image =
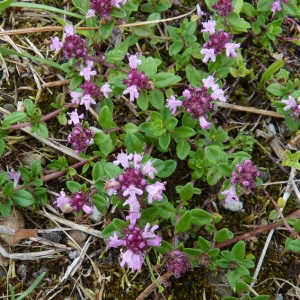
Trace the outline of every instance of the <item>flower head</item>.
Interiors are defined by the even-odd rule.
[[[142,266],[144,262],[145,255],[148,247],[153,246],[158,246],[161,244],[162,238],[153,232],[159,227],[156,225],[151,228],[149,222],[143,230],[135,225],[131,224],[126,228],[122,232],[123,237],[119,239],[115,232],[113,237],[109,238],[108,243],[108,248],[115,247],[113,248],[124,247],[120,250],[121,254],[121,265],[122,267],[126,266],[130,269],[134,271],[140,271]]]
[[[58,205],[56,206],[58,207],[62,207],[64,204],[69,203],[70,203],[70,198],[66,196],[66,192],[65,194],[64,190],[62,190],[59,195],[58,194],[55,202],[54,200],[54,204]]]
[[[207,32],[211,35],[215,33],[215,31],[216,21],[214,20],[210,20],[206,22],[203,22],[202,24],[204,28],[204,29],[201,30],[202,33]]]
[[[76,58],[78,59],[81,58],[85,60],[87,55],[88,49],[87,45],[86,40],[80,37],[79,35],[75,34],[67,34],[66,37],[65,41],[62,48],[65,56],[67,59]]]
[[[109,93],[113,92],[112,91],[110,88],[110,87],[109,83],[106,83],[102,86],[101,86],[100,90],[103,94],[105,98],[109,98]]]
[[[218,0],[218,2],[212,4],[212,8],[216,10],[217,10],[217,14],[220,16],[228,16],[234,8],[232,1],[233,0]]]
[[[297,100],[292,97],[293,96],[289,95],[288,100],[282,100],[280,101],[286,105],[283,109],[286,111],[291,110],[290,113],[290,117],[294,118],[299,119],[300,115],[300,98],[299,96]]]
[[[81,210],[82,209],[85,213],[90,214],[92,213],[93,209],[92,205],[90,203],[89,196],[84,193],[85,192],[80,191],[79,192],[73,193],[71,198],[70,199],[70,203],[74,211],[77,212]]]
[[[14,186],[15,188],[18,184],[21,177],[21,175],[19,171],[9,171],[8,174],[8,179],[13,180],[14,182]]]
[[[272,6],[271,10],[272,12],[281,11],[282,9],[281,5],[281,1],[280,0],[276,0],[273,2],[269,4]]]
[[[179,250],[174,250],[176,251],[171,251],[166,254],[166,258],[167,260],[165,266],[167,270],[173,272],[175,277],[178,278],[187,271],[191,269],[191,267],[187,254],[186,254]]]
[[[82,153],[80,152],[85,152],[93,137],[93,133],[92,132],[89,128],[85,128],[79,123],[77,124],[76,124],[74,129],[68,136],[68,142],[71,143],[72,146],[77,154]]]
[[[225,46],[226,52],[226,56],[228,57],[233,56],[231,57],[236,57],[237,55],[234,49],[239,48],[240,46],[240,44],[232,43],[226,43]]]
[[[92,16],[96,14],[99,14],[102,18],[107,19],[111,18],[110,17],[110,14],[114,6],[115,7],[119,8],[126,3],[126,0],[90,0],[91,6],[91,10],[93,10],[92,14]]]
[[[239,201],[239,198],[237,194],[236,193],[236,189],[235,185],[231,185],[229,190],[223,190],[225,191],[221,192],[221,195],[225,195],[226,196],[225,201],[226,203],[230,203],[232,200]]]
[[[142,64],[142,60],[140,59],[138,59],[138,54],[132,55],[128,54],[129,64],[130,68],[132,69],[136,69],[138,65],[141,65]]]

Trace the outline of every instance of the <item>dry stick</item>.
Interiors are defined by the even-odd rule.
[[[284,116],[276,112],[260,109],[259,109],[252,107],[248,107],[232,104],[220,102],[217,102],[217,106],[223,108],[231,109],[240,111],[252,113],[257,114],[264,115],[272,117],[280,118],[284,118]]]
[[[43,89],[49,88],[56,87],[64,85],[70,85],[68,84],[72,81],[69,79],[62,79],[64,80],[60,80],[51,82],[44,83],[42,86]]]
[[[245,240],[267,231],[276,229],[277,227],[281,225],[281,222],[277,221],[261,227],[254,229],[254,230],[237,236],[225,242],[216,244],[213,248],[223,248],[237,242],[241,240]],[[154,291],[158,284],[159,285],[160,285],[165,282],[174,274],[168,270],[166,273],[160,276],[148,287],[135,299],[140,300],[142,300],[146,298],[153,291]],[[296,218],[300,219],[300,209],[299,209],[286,217],[286,219],[295,218]]]

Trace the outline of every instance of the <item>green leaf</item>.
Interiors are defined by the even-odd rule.
[[[135,124],[131,123],[127,123],[123,128],[124,132],[129,133],[134,133],[138,132],[139,129]]]
[[[165,127],[168,131],[172,131],[176,126],[178,122],[178,119],[174,118],[175,117],[172,117],[168,118],[165,122]]]
[[[0,138],[0,158],[3,154],[5,149],[5,143],[4,139]]]
[[[141,56],[142,62],[143,63],[139,66],[139,70],[142,71],[144,71],[146,75],[150,78],[152,78],[157,72],[157,68],[161,63],[161,61],[159,59],[151,57],[143,58],[145,57]]]
[[[72,2],[74,5],[75,6],[80,10],[81,10],[84,15],[86,14],[90,7],[90,2],[87,0],[72,0]]]
[[[109,136],[103,132],[96,132],[93,138],[94,139],[94,143],[99,146],[100,144],[104,143],[108,140]]]
[[[14,124],[20,121],[26,121],[27,117],[25,113],[20,111],[15,111],[6,116],[3,121],[3,124],[9,125]]]
[[[286,239],[285,248],[286,250],[290,250],[295,253],[300,253],[300,240],[298,239],[294,240],[290,238],[288,238]]]
[[[5,9],[9,7],[10,5],[14,0],[4,0],[0,2],[0,13],[2,13]]]
[[[183,41],[177,41],[173,43],[172,43],[170,47],[169,48],[169,54],[172,55],[179,53],[182,49],[183,49],[184,45]]]
[[[139,37],[145,37],[143,38],[151,37],[153,33],[153,32],[152,28],[148,25],[140,25],[142,26],[138,26],[132,27],[132,34],[133,34]]]
[[[236,243],[233,247],[231,251],[232,255],[238,260],[242,260],[244,258],[245,254],[245,245],[244,241],[240,241]],[[233,237],[233,233],[232,232],[232,236],[231,238]]]
[[[0,175],[0,186],[2,186],[7,179],[8,175],[8,173],[6,172],[2,172]]]
[[[210,163],[215,164],[219,161],[220,161],[223,155],[223,152],[220,147],[212,145],[213,146],[209,146],[205,147],[204,151],[207,158]]]
[[[14,183],[11,181],[9,182],[4,186],[2,191],[3,193],[4,194],[2,195],[9,196],[13,193],[14,189]]]
[[[0,211],[1,215],[5,218],[9,217],[9,216],[11,212],[11,207],[13,203],[11,199],[9,198],[8,198],[5,203],[1,203],[0,201]]]
[[[212,243],[209,241],[200,236],[199,235],[196,247],[197,249],[201,249],[203,252],[207,252],[210,248]]]
[[[176,148],[176,153],[179,159],[183,160],[188,156],[191,149],[191,147],[189,143],[186,141],[184,140],[177,143]]]
[[[238,32],[238,33],[243,32],[247,32],[250,27],[251,29],[251,27],[250,23],[249,23],[242,18],[240,18],[239,14],[238,14],[235,12],[231,12],[231,13],[227,18],[227,20],[231,25],[232,30]]]
[[[212,186],[218,183],[218,182],[222,177],[223,176],[222,172],[219,168],[217,164],[216,166],[211,167],[206,175],[208,184]]]
[[[105,105],[105,106],[100,109],[100,111],[98,119],[99,125],[103,128],[101,129],[106,130],[112,128],[117,127],[113,120],[112,113],[108,106]]]
[[[148,98],[152,106],[157,109],[161,109],[163,107],[164,103],[164,95],[161,91],[154,89],[156,90],[151,90],[148,96]]]
[[[30,192],[29,192],[25,190],[17,190],[19,191],[15,191],[12,195],[13,199],[19,206],[23,207],[27,207],[33,204],[34,204],[35,200]]]
[[[81,184],[77,182],[73,181],[67,181],[66,184],[71,193],[75,193],[79,191],[81,188]]]
[[[248,291],[248,289],[249,289],[247,284],[246,283],[242,281],[238,281],[236,285],[236,292],[239,293],[243,292],[244,291]]]
[[[276,83],[274,83],[270,84],[267,88],[267,91],[272,94],[276,96],[281,97],[284,95],[284,91],[282,86],[280,84]]]
[[[257,10],[260,11],[270,11],[271,9],[271,4],[272,0],[259,0],[257,4]]]
[[[262,87],[266,81],[268,79],[274,74],[278,71],[283,67],[285,63],[283,59],[276,61],[269,66],[265,71],[262,76],[260,81],[259,86]]]
[[[70,89],[73,90],[77,89],[82,82],[83,81],[83,77],[80,75],[75,75],[71,80],[70,85]]]
[[[189,65],[189,66],[186,67],[186,75],[188,80],[192,85],[199,86],[201,83],[203,72],[200,71],[196,69],[196,68]]]
[[[143,147],[142,143],[138,137],[133,133],[127,133],[125,134],[124,143],[129,153],[134,153],[134,152],[138,153],[142,153],[143,151]]]
[[[43,124],[38,124],[36,127],[36,133],[41,137],[46,139],[46,137],[47,139],[49,135],[48,128]]]
[[[153,204],[153,206],[157,207],[157,213],[161,218],[166,219],[170,219],[174,217],[175,217],[176,210],[175,209],[172,203],[168,202],[162,203],[158,201],[154,201]]]
[[[224,242],[232,238],[233,238],[234,234],[229,230],[226,228],[224,228],[220,230],[216,233],[215,241],[216,239],[216,242]]]
[[[114,20],[112,20],[106,23],[102,23],[99,29],[99,37],[101,40],[105,40],[109,38],[112,34],[112,33],[114,26]]]
[[[190,211],[186,211],[181,217],[176,225],[176,231],[180,233],[183,232],[184,232],[191,228],[190,227],[191,223],[192,215]]]
[[[229,267],[230,262],[226,259],[217,259],[215,263],[220,267],[224,269],[228,269]]]
[[[163,161],[159,160],[155,160],[153,163],[153,166],[157,169],[158,173],[155,175],[160,178],[164,178],[168,177],[175,171],[177,164],[177,162],[173,160],[169,160]]]
[[[186,126],[182,126],[178,128],[179,129],[174,130],[174,134],[176,135],[180,138],[188,138],[194,136],[196,133],[194,129],[190,127]]]
[[[185,202],[191,199],[193,195],[193,186],[191,182],[187,183],[185,186],[184,185],[181,189],[179,193],[180,197],[181,198],[183,202]]]
[[[192,218],[191,223],[196,225],[197,226],[202,226],[207,225],[211,223],[213,219],[213,216],[208,212],[199,208],[193,208],[195,209],[191,209],[190,211],[192,215]]]
[[[106,162],[104,165],[105,174],[110,178],[114,178],[121,174],[122,173],[122,169],[113,163],[111,162]]]
[[[44,273],[41,273],[29,287],[25,292],[22,292],[21,296],[20,296],[15,300],[21,300],[29,295],[31,292],[35,290],[38,285],[42,280],[45,276],[47,272],[42,272]]]
[[[153,78],[155,88],[163,88],[174,84],[180,82],[182,78],[181,77],[168,72],[163,72],[156,74]]]
[[[32,3],[30,2],[15,2],[10,5],[12,7],[18,7],[32,9],[40,10],[45,11],[50,11],[57,14],[61,14],[64,15],[81,19],[85,19],[85,16],[74,13],[67,10],[59,9],[55,7],[46,5]]]
[[[169,132],[166,132],[162,133],[159,137],[159,143],[160,147],[164,150],[167,150],[169,146],[171,140],[171,136]]]
[[[236,291],[236,285],[239,280],[240,276],[240,275],[236,270],[232,271],[233,270],[228,270],[226,275],[227,275],[228,282],[231,288],[235,291]]]
[[[99,212],[104,215],[106,212],[108,206],[108,202],[105,197],[102,196],[98,194],[94,194],[92,197],[93,202]]]
[[[140,93],[139,97],[137,99],[137,104],[140,109],[145,111],[146,110],[148,109],[149,102],[149,98],[147,92],[144,90],[143,89]]]
[[[47,65],[55,68],[60,70],[61,68],[60,64],[57,63],[52,60],[48,59],[45,59],[28,54],[24,52],[20,53],[13,50],[1,47],[0,48],[0,54],[2,54],[4,56],[17,55],[15,56],[21,57],[25,57],[32,60],[39,62],[39,63]],[[21,4],[21,2],[15,2],[11,4],[11,6],[14,4],[18,3]],[[23,4],[25,4],[24,2]],[[28,4],[30,4],[29,2]]]

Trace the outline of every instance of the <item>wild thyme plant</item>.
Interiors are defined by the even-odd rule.
[[[172,7],[171,1],[147,1],[73,0],[74,6],[82,13],[80,27],[85,22],[87,29],[76,30],[76,23],[64,22],[63,36],[53,35],[49,48],[56,60],[59,55],[68,61],[58,67],[70,81],[69,104],[59,99],[51,105],[57,109],[49,118],[56,116],[67,134],[68,146],[85,159],[81,173],[90,178],[90,184],[76,182],[73,178],[77,172],[63,156],[49,163],[47,167],[70,178],[63,190],[56,191],[56,198],[51,204],[66,212],[74,212],[76,216],[90,215],[95,209],[104,215],[113,207],[123,212],[103,228],[102,236],[107,243],[107,252],[111,248],[120,248],[120,266],[133,271],[140,271],[145,268],[146,257],[151,249],[162,259],[161,271],[168,270],[178,278],[193,268],[200,267],[212,270],[225,269],[229,286],[244,299],[251,299],[248,289],[248,285],[253,281],[249,269],[254,267],[254,257],[247,253],[245,242],[240,240],[229,250],[221,250],[218,245],[233,238],[234,234],[227,228],[216,229],[221,217],[216,211],[201,209],[201,203],[192,204],[191,199],[202,192],[197,186],[218,186],[218,200],[228,202],[239,201],[242,196],[253,192],[262,182],[259,178],[259,170],[250,157],[255,140],[252,135],[247,136],[242,133],[233,138],[215,122],[219,104],[231,101],[228,91],[233,78],[249,77],[254,80],[254,67],[247,63],[242,56],[247,54],[247,39],[251,38],[257,47],[263,47],[272,54],[276,35],[282,34],[281,24],[288,19],[287,14],[295,18],[299,18],[299,6],[295,0],[283,1],[260,0],[254,5],[242,0],[207,0],[176,26],[166,25],[168,36],[159,36],[155,24],[162,21],[162,14]],[[3,172],[0,176],[1,196],[0,213],[7,218],[13,205],[38,208],[50,201],[43,185],[42,168],[40,162],[36,161],[28,168],[20,167],[15,171]],[[5,138],[11,130],[20,129],[25,124],[42,137],[48,137],[47,116],[42,117],[31,100],[25,99],[24,110],[10,114],[1,122],[0,141],[0,153],[4,152]],[[283,98],[273,100],[279,112],[296,121],[287,123],[295,131],[299,126],[299,93],[296,80],[292,83],[287,76],[283,85],[273,81],[266,89],[274,96]],[[190,180],[185,185],[176,185],[177,199],[167,199],[168,179],[176,169],[180,160],[185,161]],[[265,71],[260,82],[262,88],[269,80],[276,80],[275,73],[283,67],[279,59],[273,66]],[[95,131],[88,122],[87,113],[97,103],[101,103]],[[121,121],[116,118],[124,104],[131,110],[134,121]],[[163,239],[161,232],[166,221],[173,226],[172,240]],[[188,246],[178,238],[184,232],[196,237],[192,247]],[[148,22],[134,27],[136,13],[139,9],[145,14]],[[145,38],[153,47],[152,54],[135,45],[143,42]],[[298,240],[289,238],[287,242],[287,248],[297,252]],[[168,41],[168,61],[164,58],[158,49]],[[123,38],[116,42],[117,35],[122,34],[120,20],[127,22]],[[205,237],[195,236],[196,228],[202,228],[206,232]],[[299,221],[294,219],[289,222],[299,232]],[[257,296],[252,299],[267,299],[269,296]]]

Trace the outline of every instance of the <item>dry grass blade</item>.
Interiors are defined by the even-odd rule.
[[[45,211],[39,211],[39,214],[45,216],[51,220],[72,228],[86,233],[100,238],[102,237],[101,233],[102,232],[97,230],[81,225],[77,224],[71,221],[67,220],[63,218],[58,217]]]

